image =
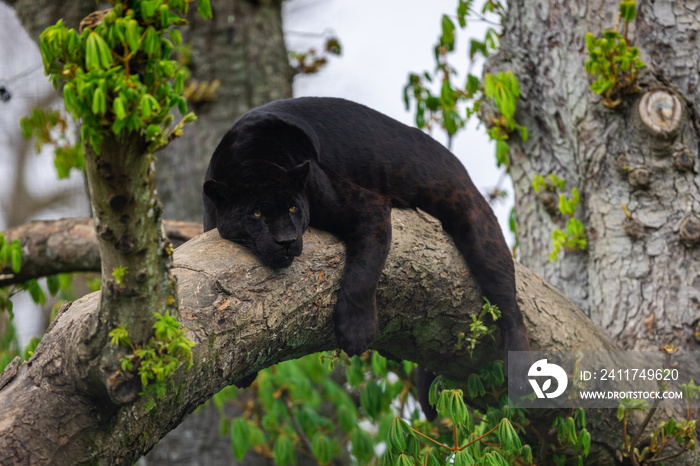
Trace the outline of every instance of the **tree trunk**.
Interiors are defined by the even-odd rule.
[[[599,324],[613,340],[625,348],[649,349],[672,343],[693,350],[697,345],[695,334],[700,316],[700,177],[697,170],[699,125],[697,109],[700,97],[696,64],[700,58],[698,43],[700,2],[696,0],[638,2],[638,17],[629,30],[630,42],[638,47],[647,66],[640,71],[638,92],[625,96],[621,105],[614,110],[602,105],[600,97],[588,89],[593,79],[583,69],[588,56],[584,37],[590,30],[597,38],[607,29],[615,29],[619,0],[530,2],[517,0],[508,1],[508,13],[499,53],[488,62],[489,71],[512,70],[522,89],[515,120],[529,128],[529,140],[511,139],[511,169],[515,190],[521,262],[557,286]],[[571,196],[571,188],[578,187],[582,199],[576,215],[586,226],[589,246],[583,253],[566,252],[552,265],[548,263],[553,228],[563,229],[563,217],[546,212],[542,197],[534,192],[531,182],[534,175],[551,173],[566,179],[566,195]],[[673,114],[680,113],[678,126],[668,130],[649,128],[640,118],[640,109],[647,106],[646,95],[655,90],[666,90],[669,106],[665,115],[656,108],[651,113],[661,127],[673,126]]]
[[[292,97],[291,81],[292,77],[282,31],[281,0],[262,2],[251,0],[232,1],[224,0],[212,0],[213,19],[204,21],[193,8],[188,17],[190,24],[183,29],[183,42],[191,44],[191,77],[187,83],[208,86],[217,79],[221,85],[213,96],[214,100],[192,97],[187,102],[198,118],[195,132],[188,127],[178,142],[159,153],[156,168],[159,185],[159,196],[165,207],[165,218],[180,220],[202,221],[202,185],[209,160],[220,140],[238,116],[252,108],[273,100]]]
[[[216,391],[246,375],[280,361],[335,347],[332,312],[342,274],[344,246],[327,233],[311,230],[305,237],[305,252],[290,268],[277,272],[261,266],[247,249],[220,238],[215,230],[200,236],[176,250],[174,272],[178,281],[181,320],[188,329],[187,336],[198,344],[193,349],[194,366],[188,371],[180,369],[169,383],[167,395],[149,412],[146,399],[120,409],[102,398],[81,391],[77,383],[86,373],[82,343],[95,328],[99,293],[89,295],[61,310],[31,359],[18,368],[11,365],[0,377],[0,464],[74,464],[93,461],[102,464],[122,464],[134,461]],[[481,310],[481,293],[465,267],[463,259],[433,218],[410,211],[396,210],[392,213],[394,230],[392,247],[377,293],[380,334],[372,346],[391,358],[412,360],[458,380],[465,380],[475,368],[501,354],[500,342],[483,341],[472,358],[454,352],[458,333],[467,329],[473,315]],[[610,349],[610,344],[594,324],[557,290],[521,266],[517,266],[518,298],[535,349],[583,350]],[[608,433],[593,436],[607,452],[614,450],[617,438]],[[567,339],[552,335],[552,318],[568,331]]]

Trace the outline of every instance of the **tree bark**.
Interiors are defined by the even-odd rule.
[[[216,391],[246,375],[280,361],[335,348],[331,315],[342,273],[344,249],[341,243],[326,233],[312,230],[305,236],[305,252],[291,267],[277,272],[261,266],[248,250],[220,238],[215,230],[198,237],[176,250],[174,272],[179,284],[181,320],[187,328],[187,336],[198,344],[193,350],[194,364],[190,371],[179,370],[169,384],[167,395],[149,412],[143,399],[129,406],[117,407],[106,399],[82,391],[80,380],[87,376],[91,355],[86,354],[86,338],[96,330],[99,293],[89,295],[62,309],[30,360],[0,377],[0,464],[72,464],[93,461],[104,465],[133,462]],[[472,315],[481,309],[481,293],[470,276],[459,253],[434,219],[421,213],[394,210],[392,247],[377,293],[380,334],[372,346],[389,357],[412,360],[458,380],[465,380],[475,367],[501,355],[500,342],[483,341],[471,359],[453,349],[458,333],[468,328]],[[533,348],[593,350],[612,348],[606,337],[577,307],[544,280],[517,265],[518,300],[530,332]],[[600,440],[606,449],[616,447],[609,434]]]
[[[529,139],[510,138],[511,168],[515,190],[521,262],[563,291],[624,348],[651,349],[670,343],[689,349],[697,348],[696,332],[700,315],[700,181],[698,161],[700,87],[695,63],[700,59],[698,1],[638,2],[638,18],[630,25],[629,40],[638,47],[647,66],[640,71],[639,92],[626,96],[618,108],[610,109],[601,104],[600,97],[588,89],[593,79],[583,69],[588,56],[585,44],[586,31],[600,37],[604,30],[616,28],[619,0],[530,2],[509,0],[507,18],[499,53],[488,62],[488,71],[513,70],[522,89],[515,120],[529,129]],[[570,197],[572,187],[579,187],[582,205],[576,211],[588,232],[588,247],[583,253],[565,252],[555,264],[548,263],[553,228],[563,229],[564,219],[559,215],[550,215],[530,184],[534,175],[553,173],[567,180],[565,193]],[[682,114],[677,129],[663,133],[646,127],[639,116],[645,94],[660,89],[679,99],[675,109]],[[628,219],[622,203],[631,214]]]
[[[19,240],[23,248],[22,267],[18,274],[13,274],[9,266],[0,271],[0,287],[23,282],[32,279],[60,273],[85,272],[99,272],[101,267],[98,244],[93,218],[71,218],[58,220],[36,221],[8,229],[3,233],[8,241]],[[202,233],[202,223],[164,220],[164,226],[167,237],[176,247]]]

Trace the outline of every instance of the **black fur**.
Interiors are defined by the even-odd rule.
[[[310,225],[333,233],[345,242],[347,250],[345,272],[334,314],[338,345],[350,355],[365,352],[377,332],[375,290],[389,249],[391,236],[390,207],[418,207],[438,218],[454,240],[487,298],[502,310],[502,318],[498,320],[506,351],[529,351],[527,335],[516,300],[513,261],[494,214],[458,159],[431,137],[360,104],[333,98],[298,98],[273,102],[250,111],[237,120],[216,149],[209,166],[204,187],[204,231],[218,227],[221,237],[247,245],[264,263],[273,267],[287,267],[301,253],[303,232]]]

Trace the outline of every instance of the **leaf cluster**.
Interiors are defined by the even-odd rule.
[[[45,70],[56,87],[65,80],[63,91],[66,108],[75,119],[82,119],[81,134],[83,141],[89,142],[97,154],[105,131],[111,131],[116,135],[126,132],[139,134],[148,142],[150,153],[163,147],[173,138],[181,134],[184,124],[194,120],[194,115],[187,112],[187,105],[183,96],[185,72],[171,56],[174,47],[181,43],[180,32],[171,27],[186,24],[185,16],[190,0],[138,0],[129,2],[112,0],[113,8],[105,13],[101,22],[80,32],[65,27],[61,21],[45,30],[40,37],[40,47]],[[172,119],[169,110],[175,106],[184,117],[174,128],[169,129]],[[199,12],[208,17],[211,13],[208,0],[198,0]]]
[[[318,73],[328,62],[329,57],[332,55],[338,56],[342,54],[342,47],[340,41],[337,37],[327,37],[323,48],[320,52],[313,47],[304,52],[294,51],[288,51],[289,62],[294,74],[311,74]]]
[[[46,304],[46,293],[37,279],[31,279],[22,283],[4,287],[0,287],[0,319],[4,311],[8,313],[8,320],[0,336],[0,372],[17,356],[26,361],[32,354],[39,342],[39,339],[32,337],[24,350],[20,351],[16,332],[12,321],[14,317],[12,297],[21,292],[27,292],[35,304],[42,306]],[[22,245],[17,239],[8,242],[3,233],[0,233],[0,271],[6,270],[14,274],[20,273],[22,265]],[[46,277],[46,286],[50,295],[55,296],[61,294],[64,299],[72,293],[71,274],[59,274]],[[54,306],[52,318],[59,305]]]
[[[580,197],[578,189],[574,187],[571,194],[571,198],[567,198],[564,194],[560,193],[558,207],[561,214],[567,218],[565,226],[565,230],[555,229],[552,234],[553,248],[549,256],[551,262],[557,261],[559,254],[563,249],[573,251],[583,251],[587,246],[587,238],[585,227],[581,221],[575,218],[576,207],[580,204]],[[545,177],[539,174],[535,174],[532,180],[532,186],[535,192],[539,193],[543,190],[555,192],[565,189],[565,180],[554,174],[550,174]]]
[[[33,302],[42,306],[46,303],[46,294],[37,279],[31,279],[15,285],[0,287],[0,315],[3,311],[7,311],[12,319],[13,304],[11,298],[21,292],[28,292]],[[10,242],[6,240],[4,235],[0,232],[0,270],[9,269],[11,273],[16,274],[20,272],[22,264],[22,247],[19,241],[16,239]],[[70,280],[69,275],[62,274],[45,277],[50,296],[55,296],[61,291],[67,290],[70,286]]]
[[[497,329],[496,325],[487,325],[484,321],[485,316],[491,316],[492,322],[501,317],[501,313],[498,307],[490,303],[488,299],[484,297],[485,302],[479,315],[473,315],[469,330],[467,334],[460,332],[458,335],[458,340],[455,346],[456,350],[465,352],[471,357],[476,346],[483,338],[489,336],[493,339],[495,339],[494,335]]]
[[[128,333],[128,324],[123,326],[119,325],[109,333],[112,345],[119,347],[128,347],[132,353],[120,358],[121,370],[125,372],[137,370],[140,377],[143,390],[141,395],[162,398],[167,388],[166,382],[179,367],[184,364],[187,370],[192,366],[192,348],[195,344],[184,335],[185,330],[180,322],[166,310],[165,314],[154,313],[156,320],[153,326],[154,334],[145,345],[134,345]]]
[[[498,166],[504,165],[506,167],[510,165],[509,155],[509,146],[507,142],[510,133],[518,131],[523,141],[527,141],[528,135],[527,128],[516,123],[514,116],[518,99],[520,95],[519,85],[515,76],[512,72],[508,71],[494,75],[487,73],[484,78],[484,96],[494,101],[499,112],[498,117],[490,117],[491,125],[487,131],[492,140],[496,140],[496,157]]]
[[[410,464],[418,466],[455,464],[464,465],[492,465],[533,464],[532,448],[528,445],[523,445],[518,430],[522,430],[522,411],[509,409],[505,395],[497,393],[504,380],[500,363],[473,375],[482,390],[469,389],[475,400],[485,394],[496,395],[496,407],[488,406],[485,413],[467,406],[462,390],[453,387],[453,383],[439,376],[430,388],[430,401],[435,407],[441,420],[438,426],[414,421],[410,424],[399,417],[395,417],[386,439],[387,449],[382,459],[382,465]],[[493,376],[496,371],[500,376]]]
[[[601,37],[597,38],[590,32],[586,34],[586,45],[589,55],[589,59],[585,64],[586,72],[597,78],[592,84],[590,89],[597,94],[601,95],[601,102],[608,107],[615,108],[622,102],[621,95],[638,91],[636,84],[638,71],[645,65],[641,58],[637,47],[630,47],[627,35],[629,23],[636,18],[636,2],[632,0],[623,0],[620,4],[620,17],[624,22],[624,35],[615,30],[606,30]]]
[[[22,134],[27,139],[35,138],[35,150],[39,153],[44,145],[54,146],[54,165],[59,179],[67,178],[72,168],[84,172],[85,168],[84,156],[82,146],[78,141],[72,141],[69,135],[69,125],[63,112],[55,109],[42,109],[34,106],[29,116],[21,118],[20,123]]]

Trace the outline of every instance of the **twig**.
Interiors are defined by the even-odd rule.
[[[294,412],[291,400],[288,393],[286,389],[282,391],[281,396],[283,400],[285,406],[291,419],[297,433],[306,447],[310,453],[313,453],[311,443],[301,427],[298,421]]]

